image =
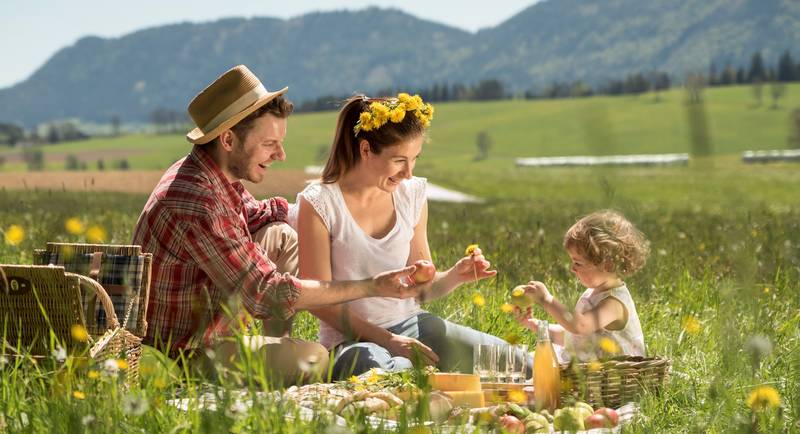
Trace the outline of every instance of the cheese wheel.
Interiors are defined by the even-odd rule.
[[[480,377],[478,375],[454,373],[434,373],[429,378],[431,388],[443,391],[481,391]]]
[[[460,406],[472,408],[480,408],[486,406],[485,402],[484,393],[481,391],[444,391],[445,394],[453,399],[453,406]]]

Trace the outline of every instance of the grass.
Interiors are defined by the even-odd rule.
[[[800,175],[794,165],[744,166],[733,156],[694,161],[689,167],[586,169],[515,169],[507,161],[485,164],[468,161],[454,162],[432,157],[420,164],[419,171],[437,181],[488,198],[484,205],[431,204],[428,233],[435,263],[444,268],[458,259],[467,244],[478,243],[499,271],[498,278],[461,287],[426,308],[453,321],[500,336],[518,338],[531,345],[535,337],[521,329],[500,308],[512,286],[534,278],[545,281],[558,298],[572,305],[582,290],[568,271],[568,257],[560,246],[563,233],[580,215],[608,206],[625,212],[651,240],[652,254],[645,269],[627,282],[636,301],[649,353],[672,358],[673,372],[663,394],[644,398],[641,417],[625,432],[800,432],[800,285],[800,209],[795,195]],[[31,432],[118,431],[174,432],[261,431],[306,432],[331,430],[325,417],[305,423],[287,423],[283,415],[288,410],[272,402],[263,392],[263,384],[254,380],[242,393],[256,403],[250,412],[205,411],[195,406],[184,412],[165,402],[174,396],[193,397],[207,390],[192,382],[177,389],[177,383],[163,380],[164,369],[143,370],[143,386],[127,391],[119,389],[111,376],[90,379],[84,371],[45,361],[36,366],[0,367],[0,430]],[[49,241],[85,242],[83,235],[70,235],[63,229],[66,219],[77,216],[86,224],[106,227],[110,243],[127,243],[146,196],[49,192],[0,192],[0,230],[16,224],[26,232],[18,246],[0,242],[0,263],[30,263],[32,250]],[[769,385],[780,393],[781,409],[753,413],[745,401],[757,385]],[[299,315],[294,335],[313,340],[318,326],[307,313]],[[752,347],[759,339],[768,341],[771,350],[754,361]],[[441,118],[448,119],[448,109],[481,112],[475,104],[444,106]],[[221,401],[233,399],[236,391],[227,386],[219,391]],[[751,142],[743,139],[727,145],[729,151],[741,149]],[[471,302],[475,293],[483,294],[487,304],[481,308]],[[438,131],[431,155],[445,136],[445,129]],[[358,417],[352,425],[370,431]],[[505,148],[498,133],[496,152]],[[535,102],[536,107],[560,102]],[[506,101],[498,105],[530,104]]]
[[[513,166],[514,157],[573,155],[598,155],[689,152],[689,135],[683,90],[678,88],[663,93],[659,102],[651,95],[551,100],[441,103],[436,105],[436,115],[429,133],[430,143],[422,159],[439,168],[457,170],[465,164],[471,164],[476,151],[476,136],[481,131],[488,132],[493,142],[489,158],[477,165],[495,170]],[[705,101],[713,152],[718,155],[737,155],[743,150],[785,149],[789,132],[789,111],[800,106],[800,84],[789,84],[778,109],[772,109],[767,98],[762,106],[755,107],[750,86],[717,87],[705,90]],[[133,170],[164,169],[191,149],[182,135],[174,135],[136,135],[117,138],[96,138],[85,141],[43,147],[46,154],[76,154],[94,168],[98,158],[107,152],[106,165],[126,154]],[[292,115],[286,140],[287,160],[281,168],[298,168],[319,163],[317,155],[329,147],[335,127],[336,112]],[[23,164],[8,161],[4,170],[24,170]],[[63,168],[63,162],[52,161],[47,168]],[[16,151],[0,151],[0,157]]]

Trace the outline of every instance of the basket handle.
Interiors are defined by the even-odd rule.
[[[80,274],[68,273],[64,273],[70,276],[77,276],[79,280],[80,286],[91,289],[99,299],[104,309],[106,316],[107,325],[110,329],[119,327],[119,322],[111,299],[101,284],[94,280]],[[88,308],[93,312],[86,318],[94,318],[93,308],[93,303]]]

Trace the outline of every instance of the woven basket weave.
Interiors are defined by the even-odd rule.
[[[594,407],[601,407],[618,408],[625,403],[637,401],[646,390],[655,393],[660,393],[666,382],[671,364],[669,359],[657,357],[648,358],[644,357],[624,356],[603,361],[584,363],[572,363],[568,365],[561,365],[562,394],[561,398],[562,402],[577,399],[588,403]]]
[[[88,357],[97,362],[113,359],[124,358],[127,363],[125,383],[130,386],[138,382],[139,371],[138,367],[141,354],[141,339],[120,326],[111,299],[99,283],[84,276],[65,272],[62,266],[0,265],[0,324],[7,344],[5,348],[13,354],[23,351],[36,358],[51,357],[50,339],[51,333],[63,348],[73,354],[82,352],[86,347],[86,343],[75,341],[72,336],[72,325],[79,325],[86,328],[82,298],[82,294],[94,293],[108,317],[107,328],[102,334],[90,334]]]

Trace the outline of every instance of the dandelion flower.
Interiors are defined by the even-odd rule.
[[[167,381],[162,377],[158,377],[153,381],[153,385],[158,389],[164,389],[167,385]]]
[[[525,393],[521,390],[513,389],[515,390],[510,390],[508,393],[508,397],[509,401],[510,401],[518,403],[524,403],[527,401],[527,397]]]
[[[469,256],[473,254],[475,250],[479,247],[478,244],[471,244],[469,245],[468,245],[465,251],[465,256]]]
[[[776,408],[780,406],[780,397],[776,389],[770,386],[763,386],[763,385],[755,388],[750,394],[747,400],[747,405],[755,411],[759,411],[769,407],[770,408]]]
[[[763,293],[765,294],[769,294],[770,290],[770,288],[768,287],[764,287],[763,289]]]
[[[146,398],[138,396],[132,395],[128,395],[123,398],[122,407],[124,413],[129,415],[138,416],[142,415],[148,411],[149,404]]]
[[[121,359],[117,360],[116,361],[117,367],[121,370],[125,370],[128,368],[128,364],[125,360]]]
[[[85,231],[85,227],[83,223],[76,217],[72,217],[65,221],[65,228],[70,234],[77,235],[81,234]]]
[[[504,313],[511,313],[514,311],[514,307],[512,304],[508,303],[504,303],[500,306],[500,310]]]
[[[377,372],[373,369],[372,369],[370,374],[366,381],[367,384],[375,384],[379,381],[380,377]]]
[[[688,333],[694,335],[699,334],[701,326],[699,321],[696,317],[692,316],[685,316],[682,322],[683,329]]]
[[[5,231],[5,240],[6,244],[13,246],[19,245],[25,237],[25,231],[21,226],[17,225],[12,225],[7,229]]]
[[[73,391],[72,396],[77,399],[82,400],[84,400],[86,397],[85,393],[84,393],[80,391]]]
[[[87,426],[93,424],[96,419],[94,415],[89,414],[89,415],[84,416],[81,421],[82,425]]]
[[[96,379],[100,377],[100,373],[98,371],[94,370],[90,370],[87,374],[87,377],[91,379]]]
[[[599,362],[595,360],[588,363],[588,368],[589,372],[597,372],[601,370],[603,365]]]
[[[112,359],[109,359],[104,362],[103,367],[104,371],[108,374],[110,375],[115,374],[119,371],[119,367],[116,360]]]
[[[104,243],[107,239],[107,233],[105,229],[97,225],[93,225],[86,230],[86,237],[89,242],[94,243]]]
[[[472,298],[472,300],[473,304],[479,307],[484,307],[486,302],[484,297],[483,295],[479,293],[475,293]]]
[[[53,358],[60,362],[60,363],[65,361],[67,357],[67,353],[65,349],[60,346],[52,350],[52,354]]]
[[[617,343],[611,339],[606,337],[602,337],[599,342],[600,349],[607,353],[612,354],[619,353],[620,349]]]
[[[359,384],[361,383],[361,379],[357,376],[354,375],[349,378],[349,382],[353,384]]]
[[[89,338],[88,332],[82,325],[78,324],[74,324],[71,328],[71,334],[74,340],[81,342],[87,342]]]

